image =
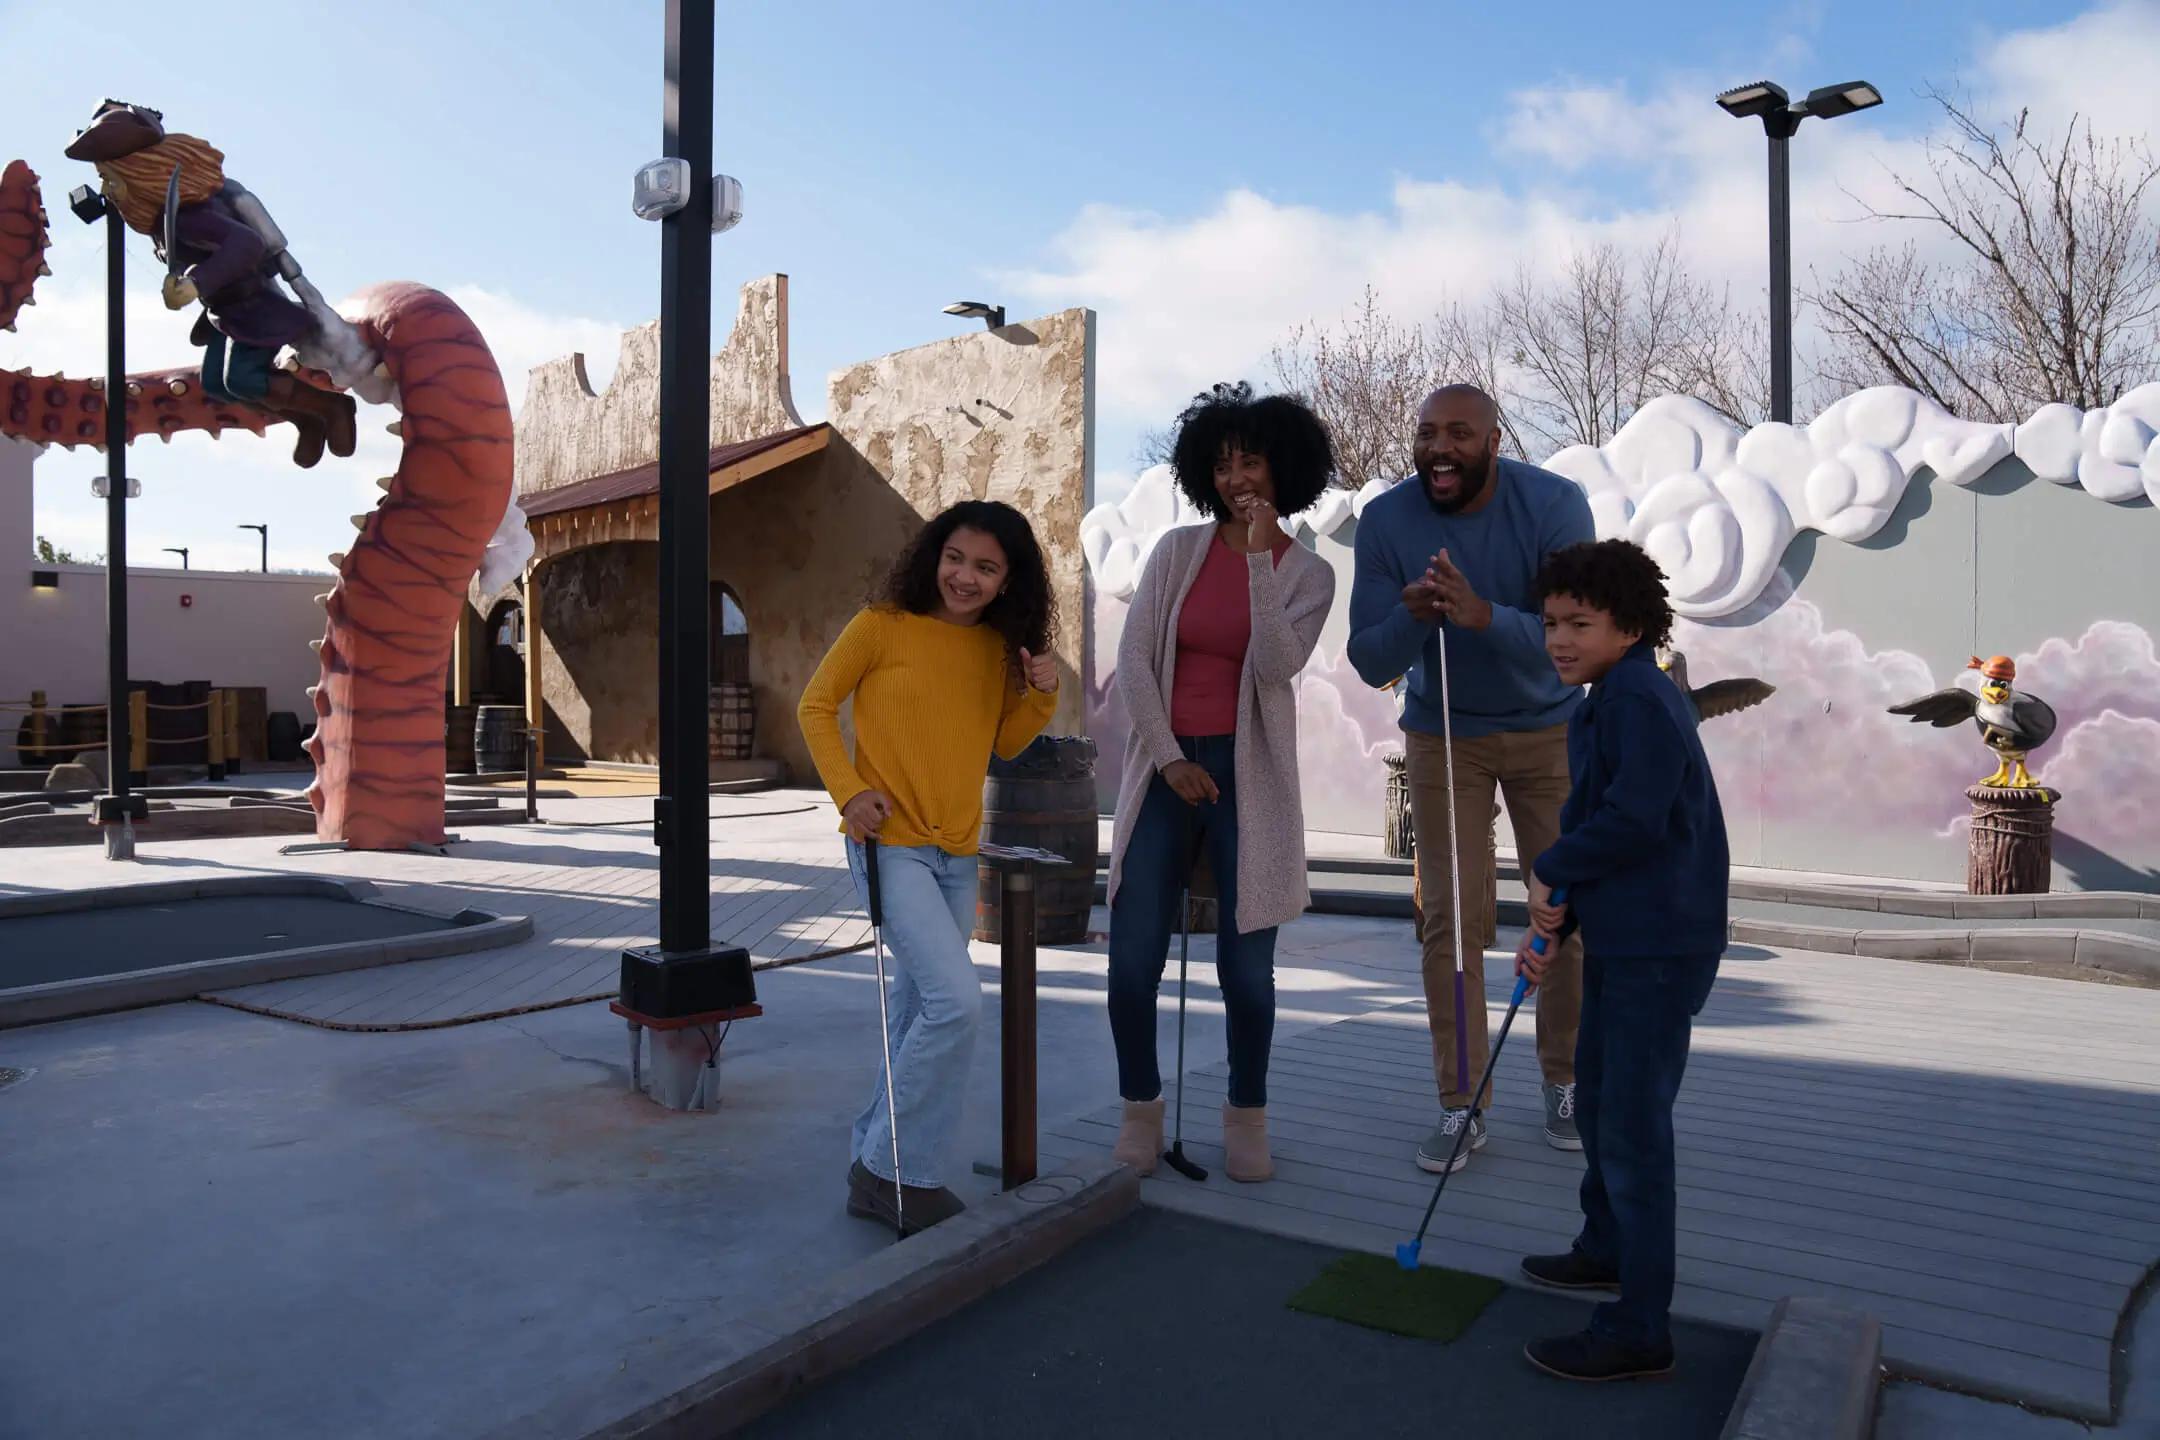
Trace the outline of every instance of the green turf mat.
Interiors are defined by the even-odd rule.
[[[1405,1271],[1392,1259],[1368,1254],[1343,1255],[1287,1302],[1293,1310],[1340,1319],[1376,1330],[1414,1338],[1450,1342],[1462,1335],[1486,1305],[1505,1288],[1498,1280],[1437,1267]]]

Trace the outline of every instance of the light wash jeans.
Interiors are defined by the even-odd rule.
[[[939,1187],[943,1160],[961,1115],[982,1008],[982,987],[967,946],[976,907],[978,864],[976,857],[955,857],[934,846],[898,847],[879,845],[878,853],[884,941],[892,980],[887,1004],[902,1175],[894,1177],[882,1058],[874,1062],[877,1076],[871,1099],[853,1124],[852,1153],[873,1175],[914,1187]],[[859,897],[867,908],[864,847],[851,839],[844,841]]]

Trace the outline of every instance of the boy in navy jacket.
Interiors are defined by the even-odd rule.
[[[1560,549],[1546,560],[1537,578],[1548,650],[1563,681],[1591,689],[1570,720],[1568,746],[1572,786],[1557,841],[1534,860],[1530,877],[1532,926],[1518,953],[1518,972],[1537,982],[1546,962],[1529,947],[1539,933],[1556,940],[1579,927],[1584,941],[1583,999],[1576,1058],[1578,1123],[1588,1167],[1580,1190],[1584,1224],[1569,1253],[1525,1258],[1529,1278],[1564,1289],[1618,1291],[1582,1333],[1534,1341],[1525,1350],[1532,1364],[1563,1379],[1608,1380],[1666,1373],[1673,1365],[1668,1316],[1674,1282],[1676,1217],[1673,1107],[1686,1065],[1693,1017],[1707,999],[1727,937],[1728,847],[1718,795],[1685,698],[1653,658],[1673,619],[1661,571],[1644,551],[1625,541],[1611,540]],[[1551,904],[1551,893],[1564,886],[1565,906]]]

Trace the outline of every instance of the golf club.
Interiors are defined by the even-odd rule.
[[[1468,1116],[1458,1133],[1446,1167],[1442,1172],[1413,1239],[1396,1247],[1396,1260],[1403,1270],[1415,1270],[1418,1266],[1423,1239],[1464,1143],[1481,1111],[1486,1088],[1517,1013],[1530,988],[1528,976],[1518,976],[1513,990],[1509,1007],[1476,1090],[1472,1092]],[[1532,942],[1533,954],[1544,955],[1548,949],[1546,937],[1539,935]],[[1565,904],[1565,886],[1552,891],[1551,904]]]
[[[904,1196],[898,1137],[882,935],[882,911],[877,838],[867,836],[863,842],[869,917],[873,930],[885,1096],[891,1137],[895,1212],[896,1239],[905,1239]]]
[[[1446,648],[1446,624],[1436,628],[1441,692],[1441,708],[1447,806],[1449,871],[1452,921],[1450,956],[1456,1044],[1456,1082],[1459,1086],[1467,1080],[1467,1016],[1461,955],[1464,941],[1463,912],[1460,888],[1461,852],[1459,847],[1452,732],[1452,716]]]
[[[1193,821],[1189,805],[1184,818],[1183,857],[1184,861],[1179,902],[1180,958],[1176,1102],[1173,1145],[1162,1157],[1170,1167],[1194,1182],[1205,1182],[1209,1173],[1187,1156],[1182,1145],[1183,1098],[1185,1078],[1186,1005],[1192,875],[1197,863],[1197,848],[1193,836]]]

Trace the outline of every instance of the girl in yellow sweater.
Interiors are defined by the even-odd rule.
[[[814,674],[798,705],[798,722],[821,778],[841,812],[850,869],[867,906],[865,839],[875,838],[885,937],[895,962],[889,1036],[901,1174],[892,1175],[893,1142],[881,1063],[874,1092],[853,1127],[848,1213],[894,1225],[904,1209],[905,1233],[914,1233],[965,1208],[939,1178],[951,1133],[958,1121],[981,1012],[981,988],[967,945],[974,917],[982,790],[991,753],[1015,758],[1043,728],[1055,708],[1059,675],[1049,650],[1055,619],[1042,552],[1024,515],[1000,502],[969,500],[933,518],[895,566],[878,599],[851,619]],[[852,695],[856,751],[851,759],[839,731],[838,707]]]

